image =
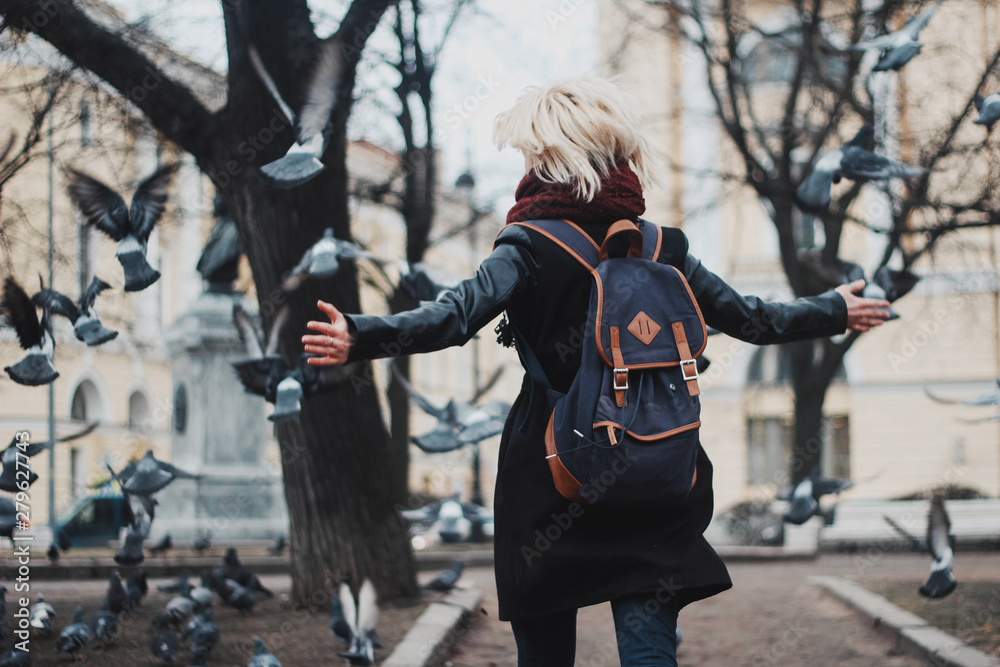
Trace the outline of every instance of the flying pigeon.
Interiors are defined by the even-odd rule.
[[[300,261],[284,278],[281,284],[281,289],[287,293],[297,290],[307,278],[324,278],[331,277],[339,271],[341,260],[374,259],[372,255],[359,246],[351,242],[335,238],[333,228],[326,228],[322,237],[305,252]]]
[[[922,45],[917,41],[920,33],[944,0],[937,0],[935,3],[913,18],[900,30],[851,46],[853,50],[866,51],[870,49],[878,49],[883,52],[879,62],[873,67],[871,71],[898,71],[920,52]]]
[[[436,591],[445,592],[452,590],[462,575],[465,566],[463,561],[456,561],[449,569],[438,575],[427,584],[423,586],[424,589]]]
[[[142,458],[129,464],[114,476],[121,486],[122,491],[131,494],[148,496],[162,489],[178,478],[196,479],[197,476],[181,470],[170,464],[156,459],[152,449],[149,449]]]
[[[52,441],[26,443],[19,446],[17,437],[15,436],[8,447],[0,453],[0,463],[3,469],[0,473],[0,490],[12,493],[22,490],[18,484],[25,482],[24,473],[27,473],[27,481],[29,486],[37,480],[38,476],[27,464],[27,459],[35,456],[49,447]],[[98,422],[92,422],[83,429],[75,433],[56,439],[57,442],[67,442],[88,435],[98,426]],[[22,474],[21,479],[17,479],[18,459],[22,462],[20,467]]]
[[[343,582],[340,587],[340,599],[345,619],[350,630],[350,639],[348,651],[338,654],[347,659],[350,665],[373,665],[376,636],[376,624],[378,612],[375,590],[370,580],[366,579],[363,583],[359,592],[357,605],[349,586]]]
[[[218,627],[214,622],[212,608],[206,608],[201,613],[201,621],[194,630],[191,635],[191,650],[195,659],[206,659],[208,655],[220,639],[220,633]]]
[[[334,389],[348,379],[360,366],[356,363],[333,367],[319,367],[308,364],[307,360],[314,355],[306,353],[299,355],[296,366],[291,369],[277,351],[279,336],[288,316],[287,305],[280,310],[273,323],[265,345],[253,319],[236,303],[233,310],[234,323],[245,345],[250,359],[232,363],[237,375],[246,391],[261,396],[275,407],[268,419],[274,422],[296,419],[301,411],[301,402],[303,398]]]
[[[106,644],[111,643],[118,631],[118,618],[115,612],[111,611],[108,601],[106,599],[102,606],[102,609],[97,612],[92,622],[91,627],[92,634],[95,639]]]
[[[951,524],[942,497],[937,495],[932,498],[930,510],[928,515],[927,544],[930,553],[934,560],[929,578],[919,589],[919,593],[926,597],[934,599],[943,598],[952,592],[956,588],[957,583],[952,574],[953,558],[953,547],[950,535]]]
[[[230,215],[221,196],[216,193],[214,214],[218,219],[212,230],[196,266],[196,270],[208,284],[208,292],[229,292],[233,281],[237,278],[240,258],[244,252],[236,223]]]
[[[127,502],[131,513],[131,517],[130,526],[144,539],[148,538],[152,522],[155,516],[155,508],[158,503],[158,501],[150,496],[126,492],[123,491],[123,495]]]
[[[101,292],[111,287],[95,275],[90,284],[80,299],[78,304],[74,304],[70,298],[50,288],[43,289],[33,296],[32,300],[35,305],[47,309],[51,312],[66,317],[74,326],[74,336],[89,346],[97,346],[116,338],[119,332],[107,329],[101,323],[94,309],[95,300]]]
[[[969,406],[996,406],[1000,405],[1000,378],[996,382],[997,387],[990,391],[968,399],[951,399],[938,396],[932,393],[929,389],[925,388],[925,392],[929,398],[937,402],[945,404],[959,404]]]
[[[132,198],[131,207],[126,207],[125,201],[117,192],[90,176],[75,170],[67,170],[70,197],[89,223],[119,243],[116,255],[123,268],[125,280],[124,291],[141,291],[158,280],[161,274],[148,264],[146,257],[148,238],[164,212],[171,180],[178,167],[177,163],[161,167],[149,177],[140,183]]]
[[[263,166],[261,170],[277,188],[291,188],[306,182],[320,173],[325,167],[320,160],[326,149],[331,129],[330,118],[338,96],[342,69],[342,58],[339,39],[332,37],[319,44],[317,61],[305,93],[305,101],[298,117],[285,102],[254,46],[250,46],[248,54],[253,68],[288,120],[295,125],[297,141],[289,149],[285,156],[278,160]]]
[[[15,383],[28,386],[38,386],[48,384],[55,380],[59,375],[52,365],[55,344],[52,329],[52,312],[44,307],[40,321],[36,311],[36,305],[27,295],[14,278],[8,277],[4,283],[3,309],[15,331],[21,346],[26,352],[22,360],[4,369]]]
[[[492,512],[483,507],[473,503],[460,502],[456,493],[451,498],[433,503],[422,508],[400,511],[403,518],[416,523],[430,524],[430,532],[436,533],[442,542],[451,543],[464,542],[470,535],[473,522],[484,522],[492,519]]]
[[[825,479],[820,477],[817,465],[809,476],[800,481],[789,494],[780,495],[779,499],[788,500],[789,504],[783,517],[784,521],[797,525],[802,525],[818,512],[820,498],[825,495],[838,494],[852,487],[854,483],[849,480],[839,479]]]
[[[0,667],[31,667],[31,662],[30,653],[14,648],[0,655]]]
[[[104,600],[110,610],[116,615],[121,613],[125,607],[126,601],[126,593],[121,581],[121,576],[119,570],[114,570],[111,575],[108,588]]]
[[[283,535],[279,535],[268,549],[270,554],[277,556],[282,554],[286,546],[286,537]]]
[[[77,606],[74,613],[73,622],[64,628],[57,640],[56,645],[56,649],[60,652],[69,653],[72,657],[77,658],[79,651],[86,647],[91,638],[90,630],[83,620],[84,614],[82,606]]]
[[[46,637],[52,634],[52,621],[56,613],[52,606],[44,600],[43,593],[38,593],[37,600],[29,609],[29,624],[37,637]]]
[[[876,154],[868,149],[873,136],[873,127],[865,124],[856,136],[839,149],[826,153],[816,161],[810,175],[798,187],[795,193],[795,200],[800,208],[808,213],[821,214],[827,210],[831,201],[831,186],[844,178],[860,182],[916,177],[926,173],[926,169],[897,162]]]
[[[170,533],[166,533],[157,544],[150,548],[151,555],[159,555],[173,548],[174,547]]]
[[[975,97],[975,107],[979,112],[979,116],[973,123],[987,127],[988,132],[992,131],[993,126],[1000,118],[1000,92],[996,92],[984,98],[977,94]]]
[[[438,424],[429,432],[411,439],[422,450],[429,453],[438,453],[451,451],[467,444],[477,443],[492,436],[502,433],[505,421],[511,406],[503,401],[491,401],[479,407],[475,406],[476,401],[499,379],[500,369],[478,392],[471,401],[462,401],[450,400],[443,408],[439,408],[417,392],[412,387],[401,374],[396,373],[394,377],[405,389],[414,403],[424,412],[438,419]]]
[[[176,634],[171,630],[169,617],[162,612],[152,620],[153,631],[149,644],[152,655],[164,665],[174,665],[176,661],[176,654],[180,647],[180,642]]]
[[[0,497],[0,536],[9,538],[13,541],[13,531],[18,524],[17,517],[17,510],[14,501],[5,497]]]
[[[255,656],[248,662],[248,667],[282,667],[280,661],[273,655],[268,652],[262,640],[258,637],[253,638]]]
[[[123,566],[131,566],[139,564],[144,560],[144,556],[142,546],[144,539],[143,535],[136,531],[134,527],[128,526],[122,545],[118,553],[114,557],[115,562]]]

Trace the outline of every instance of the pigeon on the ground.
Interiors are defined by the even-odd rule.
[[[145,571],[140,571],[130,576],[127,580],[125,585],[126,597],[126,605],[127,609],[134,611],[142,602],[148,590],[148,585]]]
[[[795,201],[802,210],[810,213],[819,214],[828,210],[831,199],[831,186],[844,178],[860,182],[916,177],[926,173],[926,169],[896,162],[873,152],[868,148],[873,138],[873,127],[865,124],[856,136],[839,149],[826,153],[816,161],[809,176],[798,187],[795,193]]]
[[[148,496],[164,488],[178,478],[189,479],[196,479],[197,476],[183,471],[168,463],[155,459],[153,449],[149,449],[142,458],[129,464],[115,475],[123,491],[132,494]]]
[[[37,316],[36,305],[14,278],[9,277],[5,280],[2,307],[4,313],[15,330],[20,345],[26,352],[24,357],[16,363],[3,368],[15,383],[27,386],[37,386],[49,384],[59,376],[52,363],[55,345],[52,328],[52,312],[43,306],[41,320]]]
[[[790,493],[779,495],[779,499],[788,500],[789,504],[783,516],[783,521],[797,525],[802,525],[818,512],[820,498],[825,495],[838,494],[852,487],[853,481],[842,479],[825,479],[820,477],[819,469],[817,465],[808,477],[801,480]]]
[[[943,497],[936,495],[932,498],[928,516],[927,539],[927,547],[934,561],[931,568],[931,574],[927,580],[919,589],[919,593],[927,598],[938,599],[947,596],[957,587],[957,583],[952,574],[954,555],[952,539],[950,532],[951,523],[946,510]]]
[[[224,603],[236,609],[242,613],[251,611],[257,602],[257,597],[254,591],[241,585],[232,579],[225,579],[222,583],[219,593]]]
[[[150,640],[150,650],[153,656],[159,660],[164,665],[174,665],[176,661],[176,654],[180,647],[180,642],[177,636],[170,627],[170,619],[164,612],[154,618],[152,622],[153,631]]]
[[[144,560],[144,556],[142,548],[144,537],[131,526],[126,529],[126,533],[120,549],[114,557],[115,562],[123,566],[132,566],[137,565]]]
[[[89,346],[98,346],[117,337],[118,332],[105,328],[100,321],[94,309],[96,298],[103,291],[112,287],[95,275],[87,289],[81,297],[78,304],[74,304],[70,298],[50,288],[40,290],[32,299],[37,306],[47,308],[53,313],[66,317],[73,324],[75,337]]]
[[[122,584],[119,570],[114,570],[111,575],[108,588],[104,600],[110,610],[116,615],[121,613],[125,609],[127,595],[124,587]]]
[[[920,33],[944,0],[937,0],[936,2],[911,19],[900,30],[851,46],[853,50],[866,51],[870,49],[877,49],[882,51],[882,55],[878,63],[873,67],[871,71],[898,71],[920,52],[922,45],[917,41]]]
[[[115,612],[112,611],[106,599],[101,608],[95,615],[91,625],[92,634],[95,639],[106,644],[111,643],[118,631],[118,618]]]
[[[427,584],[423,586],[424,589],[443,592],[451,591],[455,586],[462,574],[465,566],[463,561],[456,561],[449,569],[438,575]]]
[[[164,212],[171,180],[178,168],[178,164],[170,164],[160,168],[153,174],[139,184],[132,198],[131,207],[127,207],[123,198],[111,188],[90,176],[75,170],[67,170],[70,197],[88,222],[118,243],[116,256],[123,268],[125,282],[124,291],[141,291],[158,280],[160,273],[150,266],[146,258],[148,238]]]
[[[57,640],[56,645],[57,651],[69,654],[76,659],[79,653],[89,642],[91,638],[90,630],[84,621],[84,612],[82,606],[77,606],[74,613],[73,622],[64,628]]]
[[[233,547],[229,547],[224,554],[223,561],[224,574],[225,578],[231,579],[242,585],[247,585],[250,581],[252,573],[248,571],[239,559],[237,550]]]
[[[988,132],[992,131],[994,124],[1000,120],[1000,92],[996,92],[984,98],[977,94],[975,97],[975,106],[980,116],[973,122],[978,125],[983,125],[987,127]]]
[[[40,592],[37,596],[37,601],[29,609],[29,624],[37,637],[46,637],[51,635],[52,631],[53,618],[56,613],[52,606],[44,600],[44,595]]]
[[[51,543],[47,551],[46,555],[49,561],[50,565],[56,565],[60,557],[60,552],[58,548],[55,543]]]
[[[194,614],[196,610],[196,602],[188,596],[192,587],[189,583],[185,583],[182,587],[180,594],[171,599],[165,607],[165,611],[174,627],[179,628],[185,624]]]
[[[286,537],[283,535],[279,535],[268,549],[270,554],[277,556],[281,555],[286,547]]]
[[[259,637],[253,637],[254,649],[254,657],[248,662],[248,667],[282,667],[281,663],[275,656],[268,652],[266,647],[263,642]]]
[[[191,636],[191,651],[195,658],[207,658],[208,655],[220,639],[220,633],[218,628],[214,621],[212,609],[207,607],[201,614],[201,621],[197,626]]]
[[[198,538],[192,545],[192,551],[202,556],[211,546],[210,534],[206,533]]]
[[[340,598],[344,616],[350,630],[350,640],[348,650],[338,655],[346,658],[351,665],[373,665],[376,636],[376,624],[378,612],[376,597],[374,587],[369,579],[365,579],[358,594],[357,604],[347,583],[342,583],[340,589]]]
[[[284,292],[289,293],[298,289],[307,278],[326,278],[331,277],[339,271],[341,260],[373,259],[372,255],[359,246],[351,242],[335,238],[333,228],[326,228],[322,237],[305,252],[300,261],[284,278],[281,284],[281,288]]]
[[[30,442],[19,445],[16,435],[8,447],[0,453],[0,463],[3,469],[0,473],[0,490],[13,493],[23,490],[18,484],[26,480],[23,473],[27,473],[27,481],[29,486],[37,480],[38,476],[28,465],[26,459],[31,458],[44,451],[51,445],[52,441],[40,442]],[[55,439],[58,442],[67,442],[88,435],[98,426],[98,422],[91,422],[83,429],[67,436]],[[17,475],[19,459],[21,462],[20,469],[22,473],[20,480]]]
[[[0,655],[0,667],[31,667],[32,663],[30,657],[30,653],[14,648]]]
[[[338,97],[343,64],[340,41],[334,36],[321,43],[318,48],[316,64],[304,95],[305,100],[298,116],[286,104],[255,47],[249,47],[249,55],[253,68],[288,120],[295,125],[296,141],[283,157],[260,168],[277,188],[291,188],[306,182],[320,173],[326,167],[320,160],[325,152],[330,134],[330,118]]]
[[[289,310],[286,305],[279,311],[268,335],[266,348],[256,325],[249,315],[237,304],[233,310],[234,323],[247,349],[250,359],[232,363],[238,377],[247,392],[259,395],[275,406],[269,420],[275,422],[296,419],[301,411],[301,402],[303,398],[334,389],[342,385],[359,367],[357,363],[340,366],[320,367],[308,364],[307,360],[314,355],[306,353],[300,354],[294,367],[289,367],[284,358],[276,352],[281,329],[287,320]]]
[[[471,401],[449,400],[444,407],[439,408],[417,392],[412,387],[401,374],[396,373],[393,378],[400,383],[409,395],[412,401],[425,413],[438,419],[437,425],[429,432],[411,439],[422,450],[429,453],[440,453],[454,450],[468,444],[473,444],[502,433],[511,405],[502,401],[490,401],[481,406],[475,406],[476,402],[495,381],[488,382],[486,386],[478,391]],[[500,377],[498,371],[493,378]]]
[[[176,579],[166,584],[160,584],[156,586],[158,592],[173,594],[177,594],[182,593],[189,584],[189,577],[186,575],[181,575]]]
[[[211,606],[213,601],[213,590],[209,587],[205,586],[203,581],[202,585],[192,587],[187,595],[195,602],[196,608],[199,612]]]

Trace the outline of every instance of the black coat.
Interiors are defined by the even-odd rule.
[[[526,376],[502,434],[495,497],[495,563],[501,620],[542,615],[603,602],[627,594],[646,592],[661,603],[675,596],[680,607],[732,587],[725,565],[702,536],[713,514],[712,465],[703,449],[699,453],[696,485],[680,507],[626,512],[571,502],[557,493],[545,457],[543,436],[549,416],[543,391]],[[565,392],[580,366],[584,327],[592,281],[583,267],[550,240],[522,227],[506,227],[499,237],[494,251],[482,264],[474,276],[435,302],[388,317],[347,316],[354,339],[350,360],[421,353],[461,344],[504,311],[540,362],[553,388]],[[687,239],[680,230],[665,227],[659,260],[683,270],[707,324],[734,337],[761,345],[843,333],[847,324],[846,301],[835,292],[783,303],[766,303],[757,298],[741,296],[687,253]],[[600,244],[610,223],[580,226]]]

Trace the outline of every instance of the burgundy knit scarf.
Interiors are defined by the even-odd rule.
[[[524,176],[515,193],[516,202],[507,215],[507,223],[537,219],[567,219],[577,223],[608,222],[624,219],[636,220],[646,209],[639,178],[628,165],[624,164],[601,179],[602,186],[591,202],[586,202],[576,196],[572,185],[545,183],[536,176],[533,170]]]

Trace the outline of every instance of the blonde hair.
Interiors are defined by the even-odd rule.
[[[529,88],[517,101],[515,105],[497,117],[494,124],[494,140],[499,150],[509,145],[525,154],[531,169],[544,182],[574,185],[577,196],[589,202],[601,188],[601,178],[623,161],[629,162],[645,188],[658,183],[655,163],[648,140],[642,133],[637,101],[609,80],[591,77],[580,77],[539,88]]]

